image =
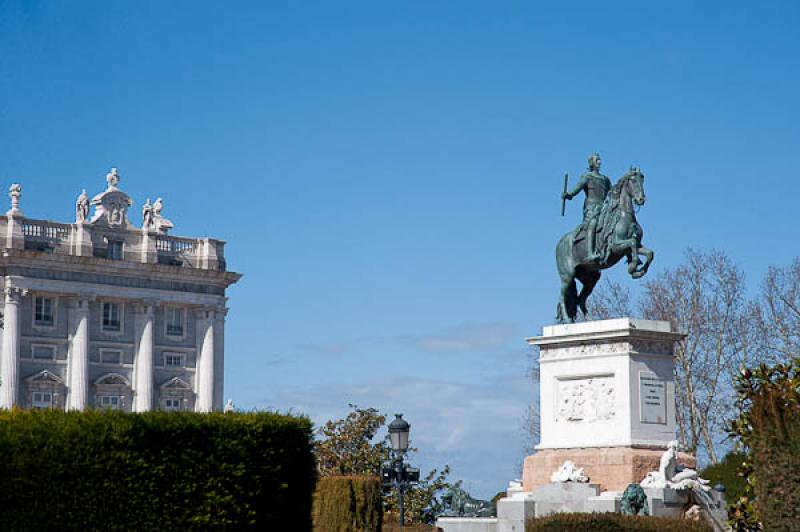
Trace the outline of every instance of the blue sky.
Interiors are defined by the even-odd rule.
[[[109,167],[118,167],[137,214],[145,197],[162,196],[177,235],[218,237],[227,241],[228,267],[246,275],[229,293],[226,392],[241,407],[302,411],[318,422],[346,414],[348,402],[406,414],[423,469],[448,463],[470,491],[489,497],[517,475],[523,455],[521,419],[535,392],[526,374],[529,363],[524,339],[553,320],[557,285],[552,249],[560,236],[577,222],[581,205],[571,202],[565,219],[558,216],[564,171],[577,178],[590,151],[601,151],[605,172],[615,180],[633,163],[645,171],[648,201],[639,214],[647,245],[657,251],[653,274],[680,261],[685,247],[723,248],[742,265],[754,287],[769,264],[786,264],[797,252],[797,157],[799,142],[800,5],[795,2],[441,2],[0,2],[0,180],[24,184],[23,208],[28,216],[70,221],[80,188],[100,192]]]

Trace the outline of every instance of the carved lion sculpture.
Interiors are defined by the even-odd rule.
[[[442,496],[443,510],[442,516],[449,517],[490,517],[494,516],[494,511],[492,502],[475,499],[462,489],[458,487],[454,487]]]
[[[647,496],[641,486],[635,483],[632,483],[628,485],[623,493],[621,503],[621,513],[625,515],[642,515],[647,516],[649,513],[647,502]]]

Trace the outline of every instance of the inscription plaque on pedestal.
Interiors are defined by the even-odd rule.
[[[640,401],[641,423],[666,424],[666,382],[653,373],[640,373]]]

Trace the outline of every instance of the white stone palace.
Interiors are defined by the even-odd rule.
[[[106,177],[108,187],[90,200],[85,190],[76,200],[74,224],[25,218],[20,206],[22,187],[16,183],[10,187],[11,209],[0,220],[0,241],[4,243],[0,263],[4,293],[3,318],[0,345],[0,408],[51,408],[75,410],[102,408],[139,412],[157,409],[206,412],[223,410],[225,290],[242,275],[226,271],[222,240],[177,237],[167,234],[174,224],[162,216],[163,200],[144,203],[141,228],[133,226],[128,216],[133,200],[119,188],[120,177],[114,168]]]

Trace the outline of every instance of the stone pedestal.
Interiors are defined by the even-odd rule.
[[[499,500],[497,504],[497,532],[525,532],[525,522],[535,516],[535,501],[531,498],[531,493],[525,492],[515,492],[507,497]]]
[[[586,503],[589,498],[600,495],[600,488],[595,484],[567,482],[561,483],[552,483],[539,487],[530,494],[535,503],[535,517],[543,517],[556,513],[587,512]]]
[[[650,515],[662,517],[681,518],[689,502],[689,493],[686,489],[680,491],[667,488],[644,488],[647,498]]]
[[[683,335],[672,331],[669,323],[623,318],[544,327],[542,336],[528,339],[528,343],[540,347],[540,390],[541,442],[537,447],[538,453],[526,459],[523,474],[523,486],[526,492],[549,483],[550,475],[566,460],[571,460],[604,490],[624,490],[628,483],[641,481],[648,471],[657,470],[662,452],[675,437],[675,418],[673,368],[673,346]],[[687,457],[686,465],[693,464]]]
[[[621,513],[621,504],[622,492],[616,491],[606,491],[597,496],[591,497],[585,502],[585,511],[591,513]]]

